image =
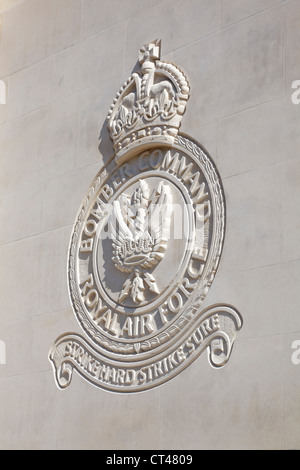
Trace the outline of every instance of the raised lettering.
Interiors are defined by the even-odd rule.
[[[161,305],[163,306],[159,306],[158,310],[160,317],[161,320],[163,324],[164,325],[168,323],[168,321],[166,317],[166,315],[168,312],[168,311],[165,306],[166,305]]]
[[[103,305],[103,302],[101,298],[99,298],[97,307],[93,315],[93,321],[98,320],[98,317],[99,319],[101,313],[105,311],[107,309],[106,305]]]
[[[97,223],[93,220],[88,220],[85,225],[84,229],[84,233],[85,233],[87,237],[93,237],[95,235],[97,228]]]
[[[90,274],[82,281],[80,285],[84,285],[82,289],[82,295],[85,296],[87,291],[87,290],[92,288],[94,284],[93,276],[94,275]]]
[[[160,165],[162,161],[163,157],[163,154],[161,150],[157,149],[152,152],[149,158],[149,163],[151,168],[153,169],[157,169]]]
[[[177,314],[183,306],[183,301],[181,295],[177,292],[176,292],[169,297],[168,302],[168,306],[171,312],[175,314]]]
[[[112,320],[112,313],[110,309],[109,309],[101,316],[95,320],[98,325],[103,327],[108,330],[111,330]]]
[[[108,202],[113,195],[113,190],[107,183],[102,189],[100,195]]]
[[[184,278],[179,288],[182,292],[187,298],[191,295],[192,291],[195,289],[196,285],[197,284],[190,284],[189,280],[186,278]]]
[[[93,290],[90,290],[84,300],[87,307],[91,309],[93,309],[96,305],[98,302],[99,297],[98,293],[95,289],[91,289]]]
[[[208,254],[208,250],[206,249],[200,249],[198,250],[193,252],[193,253],[190,260],[187,272],[189,277],[193,279],[197,279],[202,275],[204,267],[204,263],[206,262]],[[195,264],[199,264],[198,265],[196,269]]]
[[[96,219],[100,221],[105,213],[108,212],[107,205],[98,197],[92,210],[91,211],[91,216],[95,217]]]
[[[130,338],[133,334],[133,326],[132,321],[130,317],[127,317],[127,318],[121,332],[122,335],[125,335],[127,332],[127,334]]]
[[[210,196],[209,195],[206,191],[205,193],[206,188],[206,184],[203,182],[200,186],[200,188],[197,194],[192,200],[193,203],[197,205],[198,204],[199,204]],[[209,206],[210,208],[210,203]],[[204,214],[204,211],[203,212]]]
[[[179,362],[180,363],[184,362],[187,358],[187,357],[183,350],[183,346],[182,346],[175,352],[177,353],[177,357]]]
[[[156,327],[156,325],[152,315],[148,314],[149,315],[143,315],[141,318],[140,330],[142,335],[146,335],[147,334],[146,329],[148,330],[148,333],[152,333],[155,331]]]
[[[187,180],[191,185],[190,188],[190,193],[193,195],[200,187],[199,181],[200,179],[200,174],[198,171],[197,173],[189,177]]]
[[[83,252],[92,252],[93,246],[93,238],[90,238],[86,240],[82,240],[80,247],[80,251]]]
[[[142,153],[138,159],[137,165],[138,163],[138,168],[140,171],[144,171],[148,169],[149,167],[148,160],[148,156],[149,158],[150,152],[149,151]]]

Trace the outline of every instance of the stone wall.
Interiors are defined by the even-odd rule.
[[[0,77],[7,87],[6,105],[0,105],[0,191],[1,195],[0,256],[0,340],[5,346],[5,364],[0,364],[0,448],[5,449],[300,449],[300,367],[292,363],[292,344],[300,338],[300,247],[299,240],[300,218],[300,106],[292,103],[292,83],[300,78],[300,0],[5,0],[0,8]],[[81,202],[93,178],[113,152],[106,124],[106,116],[116,92],[131,73],[137,61],[139,48],[156,37],[162,40],[162,58],[180,66],[190,80],[192,96],[180,129],[199,141],[214,159],[223,181],[227,206],[226,241],[218,273],[203,307],[225,300],[238,308],[244,320],[229,363],[221,371],[210,368],[205,354],[172,381],[151,391],[133,395],[119,395],[96,389],[75,374],[70,388],[63,392],[56,389],[48,353],[53,341],[64,332],[81,332],[71,308],[67,285],[67,251],[73,224]]]

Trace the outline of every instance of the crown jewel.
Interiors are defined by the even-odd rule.
[[[116,154],[116,159],[121,159],[127,152],[137,145],[140,150],[143,146],[157,145],[159,141],[165,145],[172,145],[180,127],[182,117],[185,111],[187,102],[189,98],[190,89],[187,79],[183,73],[177,66],[160,60],[161,41],[156,40],[151,43],[144,45],[139,51],[140,73],[133,73],[123,85],[117,94],[111,106],[108,118],[108,126]]]

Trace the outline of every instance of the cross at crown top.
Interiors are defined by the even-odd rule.
[[[160,59],[161,49],[161,41],[156,39],[152,42],[144,45],[140,50],[139,57],[139,61],[142,65],[145,61],[153,61],[158,60]]]

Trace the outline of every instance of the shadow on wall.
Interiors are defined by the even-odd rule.
[[[108,128],[107,122],[106,118],[102,125],[99,136],[99,144],[98,148],[103,158],[103,163],[106,164],[114,155],[114,151],[112,142]],[[137,61],[131,73],[136,73],[140,70],[140,66],[139,61]],[[115,95],[117,95],[118,90],[115,90]],[[107,109],[107,114],[109,111],[109,109]]]
[[[99,140],[99,144],[98,148],[103,158],[103,162],[105,166],[114,154],[113,147],[109,132],[107,125],[107,121],[105,120],[100,131]]]

